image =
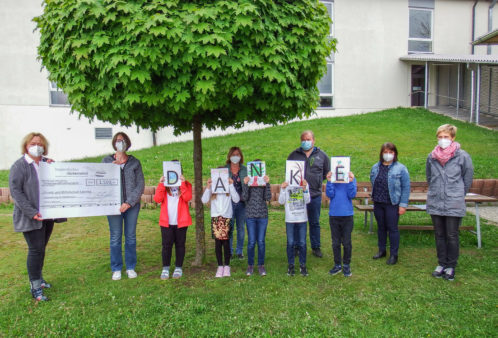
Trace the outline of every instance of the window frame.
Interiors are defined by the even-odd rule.
[[[409,21],[408,34],[408,53],[411,54],[418,53],[429,54],[433,54],[434,52],[434,9],[428,8],[409,7],[409,18],[408,23]],[[430,38],[414,38],[410,37],[410,27],[411,21],[410,19],[411,15],[411,11],[422,11],[429,12],[430,14],[431,29],[430,30]],[[410,41],[423,42],[430,42],[431,47],[429,51],[424,51],[410,50]]]
[[[49,106],[60,107],[69,107],[70,105],[67,95],[61,89],[57,87],[55,83],[49,80],[48,82],[49,96]],[[59,92],[63,93],[66,99],[67,103],[63,104],[53,103],[52,100],[52,92]]]
[[[319,95],[320,98],[325,97],[332,97],[332,106],[322,106],[318,105],[317,109],[330,109],[334,108],[334,93],[335,85],[334,87],[335,69],[335,61],[334,54],[332,51],[331,55],[326,58],[327,64],[327,73],[324,74],[322,78],[327,77],[328,69],[328,65],[331,65],[331,93],[324,93],[320,92]],[[329,32],[329,36],[332,37],[334,36],[335,28],[334,13],[335,15],[334,6],[334,0],[326,0],[324,1],[320,0],[321,3],[325,5],[325,4],[330,5],[331,11],[331,18],[332,22],[330,26]]]

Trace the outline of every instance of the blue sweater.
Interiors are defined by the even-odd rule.
[[[356,195],[357,189],[356,178],[353,181],[346,184],[342,183],[332,183],[327,180],[326,189],[326,196],[330,198],[329,216],[350,216],[354,215],[352,200]]]

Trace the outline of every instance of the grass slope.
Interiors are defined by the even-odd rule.
[[[360,181],[368,181],[371,166],[377,161],[380,147],[386,140],[395,143],[398,148],[400,161],[407,166],[413,181],[425,181],[425,162],[427,155],[436,145],[435,131],[441,124],[452,123],[458,127],[457,140],[472,157],[475,168],[475,178],[498,178],[498,167],[495,162],[498,157],[498,133],[421,109],[399,108],[354,116],[318,119],[272,127],[261,130],[203,139],[203,176],[208,177],[211,169],[225,163],[227,151],[230,147],[236,145],[242,148],[246,162],[259,157],[267,163],[267,171],[273,183],[280,183],[285,178],[285,161],[290,152],[300,146],[299,134],[308,128],[314,131],[316,138],[316,144],[330,156],[348,155],[352,157],[352,170]],[[162,160],[179,159],[182,163],[186,179],[193,181],[193,143],[190,141],[171,144],[130,152],[141,161],[148,186],[155,185],[162,174]],[[8,171],[0,171],[0,186],[8,186]],[[102,156],[80,160],[88,162],[101,162]]]

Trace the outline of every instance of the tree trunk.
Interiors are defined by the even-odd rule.
[[[193,153],[194,169],[195,204],[196,234],[196,253],[194,261],[191,265],[200,266],[204,262],[205,256],[205,240],[204,217],[204,210],[202,200],[201,202],[203,184],[202,179],[202,142],[201,138],[202,128],[201,118],[198,115],[194,117],[193,126],[193,137],[194,149]]]

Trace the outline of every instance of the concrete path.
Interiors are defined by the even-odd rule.
[[[479,212],[480,218],[482,218],[494,223],[496,225],[498,225],[498,206],[479,206]],[[468,206],[467,209],[468,212],[474,214],[475,216],[475,207],[473,206]]]

